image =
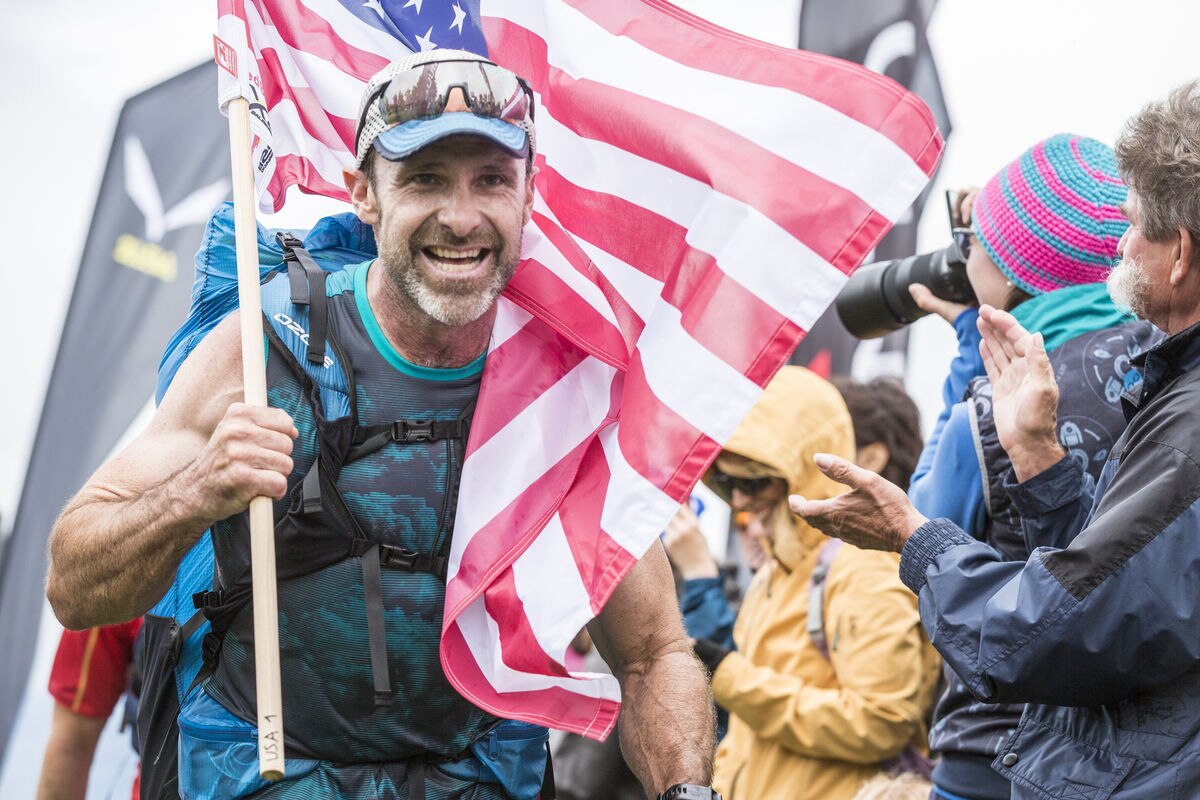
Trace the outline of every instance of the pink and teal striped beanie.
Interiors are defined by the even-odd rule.
[[[1067,286],[1105,281],[1118,258],[1117,245],[1128,224],[1118,207],[1128,192],[1118,173],[1114,150],[1095,139],[1060,133],[1035,145],[995,175],[979,193],[972,211],[972,229],[992,260],[1017,287],[1034,296]]]

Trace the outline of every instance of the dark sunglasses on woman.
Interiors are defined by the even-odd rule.
[[[724,493],[731,495],[735,489],[748,496],[756,495],[764,491],[777,479],[770,477],[747,478],[733,476],[723,472],[715,466],[712,469],[712,481]]]

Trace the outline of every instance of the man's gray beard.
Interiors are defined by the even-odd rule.
[[[1141,319],[1146,319],[1148,294],[1150,280],[1142,264],[1137,259],[1122,259],[1110,273],[1105,284],[1110,297],[1119,308],[1127,309],[1135,316]]]
[[[447,326],[457,327],[476,321],[490,309],[513,275],[519,260],[521,238],[519,234],[515,248],[493,249],[492,256],[499,267],[491,272],[488,283],[481,289],[467,293],[440,292],[427,284],[410,251],[381,247],[380,256],[390,280],[429,317]]]

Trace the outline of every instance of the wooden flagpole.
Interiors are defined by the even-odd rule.
[[[278,781],[285,775],[284,738],[283,734],[273,511],[270,497],[256,497],[250,502],[249,513],[251,543],[258,736],[260,774],[265,780]],[[239,96],[228,103],[232,172],[244,387],[244,402],[266,408],[267,402],[254,186],[248,100]]]

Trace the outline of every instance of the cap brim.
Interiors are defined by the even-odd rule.
[[[517,157],[524,157],[528,152],[528,137],[524,129],[499,119],[480,116],[470,112],[449,112],[433,118],[411,121],[384,131],[375,140],[375,147],[382,156],[390,160],[400,160],[410,156],[422,148],[446,137],[458,135],[475,135],[489,139]]]

